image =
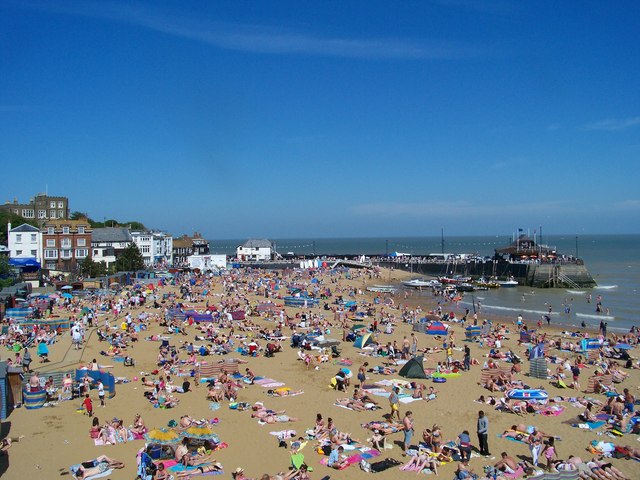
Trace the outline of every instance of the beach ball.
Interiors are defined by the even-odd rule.
[[[138,381],[138,377],[136,376],[134,376],[133,379],[133,381]]]

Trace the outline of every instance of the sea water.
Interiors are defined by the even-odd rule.
[[[559,254],[572,255],[581,258],[599,286],[592,289],[534,289],[530,287],[503,288],[466,294],[462,306],[472,310],[480,305],[481,313],[488,317],[492,314],[516,318],[520,312],[529,324],[536,322],[551,310],[551,323],[577,327],[583,322],[592,327],[603,321],[607,322],[609,330],[627,331],[632,325],[640,326],[640,235],[553,235],[544,237],[542,243],[555,247]],[[293,252],[297,255],[317,256],[330,255],[359,254],[372,256],[398,252],[420,255],[442,252],[442,237],[389,237],[385,238],[329,238],[307,239],[279,239],[273,240],[279,253]],[[444,253],[475,253],[481,255],[492,256],[495,249],[508,245],[513,238],[504,236],[463,236],[444,238]],[[235,255],[236,247],[246,240],[210,240],[211,253]],[[599,296],[602,306],[602,313],[595,312]]]

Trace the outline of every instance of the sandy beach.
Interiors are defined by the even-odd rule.
[[[116,418],[122,419],[125,426],[132,424],[136,413],[140,413],[148,428],[162,427],[186,414],[196,419],[220,419],[213,428],[227,447],[215,452],[214,458],[224,466],[224,478],[230,478],[237,467],[242,467],[251,479],[288,470],[290,450],[278,447],[278,440],[268,432],[292,428],[301,436],[314,425],[316,414],[333,418],[338,429],[365,444],[372,434],[360,424],[381,419],[390,411],[387,398],[375,397],[382,409],[358,412],[334,406],[335,399],[351,395],[329,388],[329,381],[341,367],[333,360],[308,369],[286,339],[283,343],[283,350],[272,357],[230,355],[206,357],[207,361],[216,362],[229,356],[248,362],[239,369],[249,368],[258,375],[272,378],[304,394],[279,398],[266,395],[268,389],[258,385],[248,385],[239,391],[238,401],[252,403],[260,401],[273,410],[284,409],[289,416],[300,418],[298,422],[261,425],[247,411],[231,410],[226,399],[219,410],[212,411],[206,398],[207,387],[203,384],[184,394],[175,394],[180,401],[177,407],[170,409],[155,408],[143,395],[144,387],[132,378],[155,369],[160,342],[142,340],[147,336],[163,333],[165,329],[152,319],[149,330],[140,333],[140,341],[130,344],[125,353],[136,360],[136,367],[127,367],[99,353],[108,346],[99,340],[95,328],[88,329],[86,343],[81,351],[71,350],[71,338],[68,332],[50,347],[50,363],[43,364],[34,356],[33,368],[44,376],[49,372],[69,369],[97,358],[99,364],[113,365],[112,374],[132,380],[116,386],[116,395],[100,408],[96,390],[91,391],[95,414],[102,422]],[[469,430],[473,444],[477,446],[476,425],[478,410],[484,409],[489,421],[489,448],[493,458],[471,458],[470,465],[476,473],[482,473],[483,466],[496,463],[504,450],[517,460],[531,458],[527,445],[496,437],[517,422],[536,426],[542,431],[561,438],[556,444],[559,459],[574,455],[586,460],[594,456],[586,450],[592,440],[636,446],[636,436],[628,434],[616,439],[601,434],[605,429],[585,430],[571,426],[582,411],[567,402],[558,403],[566,408],[558,417],[531,414],[521,417],[474,402],[479,396],[491,394],[478,383],[482,366],[489,351],[486,345],[465,342],[463,327],[452,322],[457,347],[470,346],[472,356],[481,363],[459,377],[437,384],[424,380],[427,387],[434,385],[439,391],[436,400],[400,404],[401,415],[411,409],[415,423],[414,445],[421,439],[423,429],[439,424],[445,442],[453,440],[464,430]],[[141,439],[109,446],[95,446],[89,435],[92,419],[78,410],[82,401],[75,399],[37,410],[15,409],[3,424],[2,435],[11,437],[26,436],[0,459],[0,474],[7,479],[30,478],[44,479],[71,478],[68,467],[104,454],[125,462],[125,469],[115,470],[107,479],[132,479],[136,477],[136,454],[145,444]],[[384,271],[378,279],[352,271],[349,276],[323,274],[318,277],[322,286],[330,287],[335,296],[327,300],[330,304],[338,293],[358,302],[372,302],[375,294],[366,291],[367,285],[399,282],[410,275],[399,271]],[[531,387],[547,389],[550,396],[582,396],[586,394],[551,386],[551,381],[528,378],[529,365],[524,347],[518,345],[515,318],[487,317],[496,325],[503,323],[509,331],[503,343],[503,352],[510,349],[523,359],[522,372],[516,376]],[[411,325],[401,322],[400,305],[409,309],[421,307],[423,314],[437,307],[436,297],[409,295],[406,299],[401,291],[392,296],[395,305],[382,307],[396,317],[394,333],[379,335],[380,344],[395,341],[401,346],[403,337],[411,335]],[[314,449],[315,442],[311,439],[303,451],[306,463],[313,468],[310,478],[364,478],[370,476],[355,464],[342,472],[320,465],[321,456]],[[354,374],[366,360],[370,368],[383,365],[386,358],[364,355],[350,343],[341,342],[341,358],[351,360]],[[222,277],[215,277],[210,291],[201,302],[185,301],[201,311],[207,303],[219,304],[223,296]],[[387,437],[393,448],[384,450],[374,461],[389,457],[405,462],[400,446],[393,442],[402,440],[402,432]],[[310,312],[324,315],[331,324],[329,337],[341,339],[344,331],[334,320],[334,312],[322,310],[322,302]],[[628,478],[640,478],[640,469],[634,460],[610,459]],[[204,343],[195,340],[196,326],[185,326],[187,335],[171,335],[170,344],[178,348],[185,342]],[[444,339],[416,332],[419,349],[441,347]],[[640,377],[639,370],[623,369],[630,376],[617,389],[628,388],[637,396]],[[253,307],[262,299],[254,293],[246,293],[246,284],[237,282],[238,298],[245,297]],[[425,354],[425,369],[447,360],[444,352]],[[368,373],[366,384],[400,378],[398,374],[386,375]],[[457,461],[439,467],[439,477],[453,478]],[[275,328],[272,318],[252,316],[250,320],[260,327]],[[393,468],[378,474],[381,478],[416,475]],[[143,309],[161,316],[163,309],[143,308],[131,310],[134,319]],[[178,293],[179,285],[159,287],[158,293]],[[443,310],[464,314],[464,309],[448,303]],[[594,368],[589,366],[580,374],[583,386]],[[560,329],[542,327],[549,336],[562,336]],[[303,310],[286,306],[287,315],[293,317]],[[69,313],[56,306],[55,315],[68,318]],[[550,351],[552,355],[574,358],[575,354]],[[113,314],[97,316],[100,327]],[[257,331],[243,332],[236,328],[235,335],[256,335]],[[463,352],[454,350],[454,359],[462,360]],[[356,289],[355,299],[347,297],[349,289]],[[538,319],[524,318],[533,328]],[[370,317],[361,322],[369,325],[374,319]],[[183,350],[179,354],[184,361],[188,354]],[[4,351],[1,356],[5,359],[12,352]],[[175,384],[181,384],[183,378],[175,378]],[[605,395],[591,395],[605,401]],[[285,330],[284,335],[291,337],[291,330]],[[382,305],[375,305],[379,314]]]

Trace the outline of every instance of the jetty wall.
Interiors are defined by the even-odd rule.
[[[405,271],[410,271],[418,275],[439,276],[449,276],[458,275],[469,276],[475,279],[482,277],[514,278],[520,285],[541,288],[590,288],[597,285],[585,265],[580,263],[562,264],[537,264],[515,263],[495,260],[480,262],[458,262],[454,263],[434,262],[427,263],[377,262],[378,266],[399,269]]]

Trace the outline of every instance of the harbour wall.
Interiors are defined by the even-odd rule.
[[[376,262],[380,267],[393,268],[429,276],[452,276],[456,275],[469,276],[475,279],[482,277],[513,278],[521,285],[539,288],[590,288],[597,285],[584,264],[577,263],[563,264],[538,264],[512,263],[504,261],[495,260],[480,262],[458,262],[454,263],[434,262],[424,263]]]

